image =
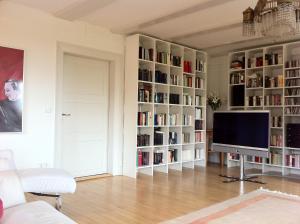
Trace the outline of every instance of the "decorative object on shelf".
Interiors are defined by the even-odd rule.
[[[266,36],[281,37],[294,35],[300,33],[300,0],[258,0],[255,8],[253,9],[249,7],[243,13],[243,36]]]
[[[222,103],[220,98],[214,93],[211,93],[209,96],[207,101],[209,106],[211,107],[213,111],[214,111],[221,107]]]

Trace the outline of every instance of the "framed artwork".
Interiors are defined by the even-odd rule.
[[[4,47],[0,47],[0,132],[22,132],[22,123],[23,101],[23,75],[24,55],[24,51],[22,50]]]

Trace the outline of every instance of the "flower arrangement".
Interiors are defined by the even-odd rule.
[[[208,104],[212,109],[214,111],[221,107],[222,103],[220,98],[214,93],[211,93],[208,97],[208,101],[207,99]]]

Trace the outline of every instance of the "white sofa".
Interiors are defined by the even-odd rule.
[[[75,181],[66,181],[70,184],[58,184],[58,182],[63,180],[68,177],[65,172],[53,169],[49,170],[44,170],[40,169],[23,171],[16,171],[14,164],[12,151],[8,150],[0,150],[0,198],[2,199],[4,207],[4,214],[0,221],[0,224],[77,224],[66,216],[44,201],[26,202],[24,192],[41,192],[39,193],[49,192],[72,193],[75,191],[76,185]],[[69,189],[65,192],[64,189]]]

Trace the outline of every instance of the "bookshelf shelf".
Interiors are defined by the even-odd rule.
[[[291,70],[296,70],[300,69],[300,67],[292,67],[290,68],[285,68],[285,70],[288,70],[286,71]]]
[[[270,110],[270,154],[269,158],[249,157],[247,168],[256,168],[261,167],[263,173],[275,172],[279,173],[283,176],[288,176],[294,174],[300,175],[300,168],[287,166],[288,162],[294,162],[299,160],[298,156],[300,151],[300,146],[295,148],[287,147],[290,143],[288,140],[289,132],[287,124],[300,124],[300,41],[283,44],[263,47],[230,53],[228,57],[229,61],[228,70],[228,75],[229,79],[228,86],[228,106],[229,110]],[[237,156],[232,154],[228,156],[227,163],[228,167],[237,166],[239,161],[235,160]],[[237,64],[244,69],[235,72],[231,67]],[[258,161],[263,163],[257,163]]]

